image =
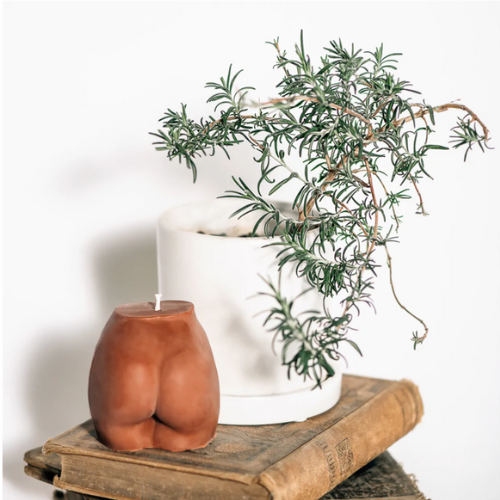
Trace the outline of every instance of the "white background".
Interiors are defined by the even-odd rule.
[[[421,184],[430,217],[414,216],[415,201],[408,202],[399,245],[393,247],[395,278],[402,301],[424,317],[431,328],[429,339],[415,353],[409,339],[417,324],[395,305],[383,269],[375,296],[378,314],[367,313],[357,322],[363,359],[349,351],[350,372],[397,379],[410,378],[419,385],[427,411],[420,426],[391,449],[397,460],[418,477],[422,490],[434,499],[498,499],[498,458],[500,451],[500,333],[498,325],[500,235],[497,198],[500,184],[498,70],[500,8],[498,3],[295,3],[41,2],[4,4],[4,293],[4,498],[20,500],[50,498],[51,488],[23,475],[22,453],[87,418],[86,383],[92,352],[102,327],[116,304],[151,299],[156,290],[155,223],[162,210],[181,202],[215,197],[231,186],[230,174],[256,179],[256,169],[248,149],[234,150],[231,163],[220,155],[199,162],[199,182],[193,187],[190,172],[152,149],[150,135],[166,107],[177,109],[183,101],[195,119],[211,111],[203,84],[224,74],[230,62],[245,70],[241,82],[255,86],[262,98],[273,97],[280,73],[272,68],[276,55],[266,42],[280,35],[281,45],[291,51],[303,27],[307,50],[316,61],[331,38],[371,51],[382,41],[387,50],[404,53],[397,75],[412,82],[430,104],[441,104],[457,98],[474,109],[490,127],[496,149],[485,154],[474,150],[464,165],[461,152],[434,152],[427,165],[435,180]],[[439,115],[437,128],[444,131],[455,123],[452,116]]]

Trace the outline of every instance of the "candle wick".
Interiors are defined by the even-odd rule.
[[[161,300],[162,294],[155,294],[156,301],[155,310],[156,311],[160,311],[161,309]]]

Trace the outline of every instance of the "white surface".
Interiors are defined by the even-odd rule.
[[[394,456],[419,478],[422,489],[434,500],[496,500],[500,430],[500,344],[499,325],[500,279],[498,207],[500,133],[498,87],[499,3],[296,3],[234,3],[228,4],[85,2],[5,3],[4,36],[4,249],[4,395],[5,499],[20,500],[50,499],[51,488],[23,476],[22,452],[88,417],[86,385],[92,351],[103,326],[116,304],[151,299],[156,291],[155,226],[159,214],[178,203],[215,197],[231,187],[230,175],[257,179],[257,169],[248,146],[233,151],[231,163],[223,155],[199,160],[199,182],[193,187],[190,172],[153,150],[149,136],[164,110],[184,102],[195,119],[212,111],[204,84],[224,74],[230,62],[243,69],[242,83],[257,86],[262,97],[273,96],[278,76],[273,48],[263,43],[279,35],[281,45],[291,51],[302,27],[309,53],[316,59],[330,39],[337,38],[371,51],[380,41],[388,51],[404,52],[398,74],[423,92],[427,101],[436,104],[459,98],[475,110],[490,127],[496,149],[485,154],[475,151],[464,165],[461,152],[437,152],[429,155],[428,168],[436,180],[421,184],[430,218],[415,217],[413,200],[407,206],[400,244],[393,246],[394,272],[401,299],[426,319],[432,330],[426,343],[414,352],[409,339],[416,324],[393,303],[384,268],[380,271],[376,296],[377,316],[368,311],[357,323],[363,359],[346,349],[351,372],[396,379],[407,377],[419,384],[427,411],[421,425],[392,449]],[[455,121],[442,113],[437,124],[443,130]],[[24,306],[27,291],[31,306]]]
[[[260,216],[257,212],[238,218],[229,216],[242,206],[241,201],[230,199],[218,199],[181,205],[165,212],[158,221],[157,236],[159,289],[166,299],[191,301],[195,306],[196,314],[208,336],[218,370],[221,395],[221,410],[219,423],[249,425],[278,423],[304,419],[321,413],[337,402],[340,389],[341,377],[337,377],[328,384],[328,389],[310,391],[315,383],[292,372],[289,379],[281,361],[281,353],[275,354],[272,348],[273,335],[262,325],[265,317],[262,312],[269,308],[269,297],[256,293],[269,291],[261,276],[271,281],[290,297],[295,297],[308,289],[307,282],[297,279],[292,266],[279,273],[276,256],[281,247],[262,247],[280,239],[237,237],[250,233]],[[294,313],[322,309],[322,295],[309,291],[294,303]],[[340,374],[344,363],[338,362],[335,368]],[[276,348],[280,349],[280,342],[275,342]]]

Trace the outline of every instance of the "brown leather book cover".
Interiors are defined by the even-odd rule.
[[[114,452],[97,441],[91,420],[47,442],[43,448],[45,454],[57,453],[61,458],[61,473],[53,479],[56,486],[86,494],[119,500],[140,499],[152,500],[204,498],[222,500],[227,498],[289,500],[317,500],[376,457],[415,427],[422,417],[423,407],[417,387],[410,380],[392,381],[345,375],[340,402],[330,410],[307,421],[265,426],[218,426],[216,438],[204,449],[175,453],[152,449],[135,452]]]
[[[402,467],[393,458],[390,453],[386,451],[366,465],[321,498],[321,500],[426,500],[424,495],[420,492],[413,477],[406,474]],[[61,473],[61,460],[57,454],[43,455],[40,447],[26,452],[24,459],[26,463],[25,471],[28,476],[52,484],[54,476]],[[56,490],[54,494],[54,500],[95,500],[100,497],[80,494],[75,492]]]

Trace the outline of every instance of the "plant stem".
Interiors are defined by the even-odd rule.
[[[421,323],[424,328],[424,334],[420,337],[415,337],[415,341],[419,343],[423,342],[427,336],[429,330],[426,324],[422,319],[418,317],[404,306],[399,299],[396,293],[393,281],[393,274],[392,259],[388,250],[387,245],[384,245],[387,257],[387,261],[389,269],[390,283],[392,292],[395,299],[398,305],[408,314]]]
[[[297,95],[299,96],[294,96],[279,98],[272,99],[264,103],[256,103],[254,107],[264,107],[270,105],[277,104],[283,102],[288,102],[292,103],[296,101],[314,102],[315,103],[325,104],[330,107],[338,110],[343,112],[340,114],[347,114],[357,118],[362,121],[369,126],[369,131],[368,136],[370,136],[372,129],[371,121],[367,118],[360,114],[352,110],[330,102],[322,103],[319,99],[307,96]]]
[[[378,233],[379,211],[379,206],[376,199],[376,196],[373,184],[372,175],[371,169],[370,169],[368,160],[363,156],[363,160],[365,164],[367,171],[372,198],[373,203],[376,209],[375,211],[375,215],[374,232],[371,240],[371,244],[367,252],[367,256],[369,256],[375,246],[376,240]]]
[[[422,215],[427,216],[428,214],[425,210],[422,196],[418,188],[414,178],[410,175],[409,177],[418,195],[420,202],[419,208],[420,207],[422,211]]]
[[[400,227],[399,220],[396,213],[394,206],[391,203],[391,207],[396,225],[396,232],[398,232]],[[377,172],[373,171],[372,173],[376,176],[383,188],[386,195],[387,196],[389,196],[388,190],[387,190],[385,185],[380,177]]]
[[[489,130],[476,113],[466,106],[461,104],[451,103],[446,104],[437,106],[432,108],[435,113],[439,113],[444,112],[450,109],[457,109],[465,111],[471,116],[472,121],[476,121],[482,127],[485,138],[486,143],[489,139]],[[396,128],[402,124],[407,123],[413,120],[412,116],[408,116],[394,121],[393,124]],[[429,109],[425,108],[415,114],[414,113],[414,118],[419,118],[424,116],[430,113]]]
[[[295,171],[290,168],[282,159],[278,158],[271,153],[269,149],[268,148],[268,152],[269,156],[279,163],[282,166],[286,169],[298,179],[302,181],[303,183],[312,187],[313,187],[310,182],[309,182],[301,176]],[[248,137],[257,147],[258,147],[262,150],[265,150],[265,147],[263,145],[253,138],[251,134],[249,132]]]

